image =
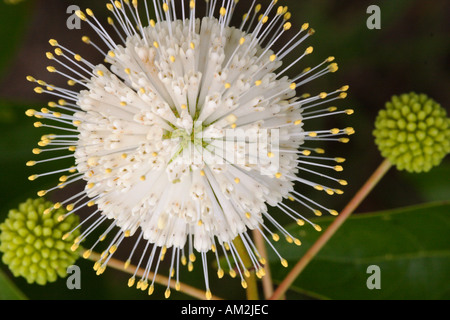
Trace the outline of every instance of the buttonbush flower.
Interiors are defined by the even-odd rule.
[[[300,93],[300,88],[311,81],[339,69],[332,56],[313,67],[308,67],[291,79],[287,73],[314,51],[312,47],[301,47],[315,31],[306,22],[284,43],[280,40],[292,30],[288,8],[273,1],[265,8],[254,1],[249,2],[240,25],[232,28],[230,22],[238,4],[236,0],[204,1],[206,13],[196,7],[200,1],[172,1],[112,1],[106,5],[111,15],[106,24],[101,24],[91,9],[76,14],[98,34],[98,40],[83,36],[82,41],[98,50],[105,58],[105,64],[94,65],[56,40],[49,40],[55,51],[46,53],[52,64],[47,70],[67,78],[69,89],[55,86],[29,76],[28,80],[37,84],[36,93],[53,95],[57,99],[40,111],[30,110],[26,113],[40,119],[34,126],[59,129],[62,133],[44,135],[34,154],[47,154],[68,149],[72,154],[30,161],[28,166],[69,157],[74,157],[75,166],[31,176],[32,181],[40,176],[70,171],[55,188],[39,191],[40,196],[79,180],[87,182],[85,190],[59,204],[68,206],[69,216],[85,206],[96,206],[91,225],[76,241],[80,241],[102,225],[109,224],[101,239],[112,233],[110,244],[94,267],[100,275],[105,269],[111,256],[125,239],[136,234],[136,243],[126,264],[130,264],[141,241],[147,244],[137,260],[146,272],[136,286],[152,294],[155,280],[148,275],[157,273],[162,259],[170,259],[169,281],[176,281],[178,288],[180,263],[192,269],[196,256],[200,255],[205,275],[206,297],[211,298],[207,267],[208,251],[218,260],[221,251],[228,261],[232,276],[240,275],[244,288],[249,271],[232,241],[240,236],[259,277],[264,275],[264,262],[249,234],[250,229],[260,232],[278,255],[282,264],[288,266],[271,242],[283,238],[299,246],[301,241],[286,231],[269,212],[269,207],[275,207],[301,225],[309,222],[316,230],[321,229],[282,201],[287,199],[320,216],[324,212],[337,215],[336,211],[320,204],[294,189],[295,182],[330,194],[341,194],[346,181],[332,176],[326,172],[342,171],[343,157],[323,157],[324,150],[314,145],[308,146],[311,141],[334,141],[346,143],[354,132],[352,128],[317,130],[307,130],[304,126],[310,119],[341,114],[353,114],[353,109],[341,110],[327,103],[346,98],[348,86],[316,94]],[[281,62],[289,55],[295,59],[289,65]],[[155,10],[155,19],[150,18],[150,9]],[[224,270],[219,267],[218,276],[224,276]],[[96,244],[84,254],[89,256]],[[128,285],[136,284],[134,275]],[[166,297],[171,296],[168,285]]]
[[[386,108],[380,111],[375,123],[375,129],[373,133],[375,137],[375,141],[384,158],[386,158],[400,170],[419,173],[431,170],[434,166],[438,166],[450,151],[450,120],[447,116],[446,110],[438,103],[424,94],[409,93],[398,96],[393,96],[391,100],[386,103]]]
[[[41,285],[56,281],[58,277],[65,277],[67,273],[67,268],[75,263],[80,254],[71,250],[72,242],[81,233],[77,229],[79,218],[75,215],[63,219],[67,211],[61,207],[48,214],[44,214],[45,210],[54,204],[42,199],[29,199],[25,202],[20,204],[17,209],[10,210],[7,219],[0,226],[0,250],[3,254],[2,260],[16,277],[23,276],[29,284],[34,283]]]

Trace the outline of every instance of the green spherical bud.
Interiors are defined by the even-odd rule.
[[[73,241],[81,234],[78,229],[70,233],[79,223],[79,218],[75,215],[64,216],[67,212],[64,208],[54,209],[53,203],[41,199],[29,199],[25,202],[20,204],[17,209],[10,210],[7,219],[0,226],[0,250],[3,254],[2,260],[9,268],[15,277],[23,276],[29,284],[36,283],[40,285],[44,285],[49,282],[55,282],[58,277],[65,277],[67,273],[67,267],[75,263],[79,256],[79,252],[71,250]]]
[[[444,158],[450,151],[450,121],[445,110],[436,102],[424,94],[419,94],[411,93],[392,97],[392,100],[386,103],[386,108],[380,111],[375,123],[375,129],[373,133],[375,137],[375,141],[382,155],[400,170],[406,170],[410,172],[426,172],[435,166],[439,165]]]

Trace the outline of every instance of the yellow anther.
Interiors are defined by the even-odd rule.
[[[314,225],[314,229],[319,232],[323,231],[322,230],[322,228],[318,225]]]
[[[303,155],[307,156],[311,155],[311,151],[309,150],[303,150],[302,153]]]
[[[338,172],[342,172],[344,170],[342,166],[336,166],[335,165],[334,170]]]
[[[154,291],[154,285],[152,285],[154,284],[150,285],[148,292],[148,295],[152,295]]]
[[[330,132],[335,135],[340,133],[341,132],[340,129],[336,128],[332,129],[331,128]]]
[[[282,266],[286,268],[288,267],[288,264],[287,260],[283,259],[281,261]]]
[[[242,45],[246,42],[246,40],[243,36],[242,38],[241,36],[239,44]]]
[[[74,243],[71,247],[71,251],[73,251],[73,252],[77,250],[79,248],[79,244],[78,243]]]
[[[28,76],[26,77],[27,81],[32,82],[36,82],[36,79],[35,78],[31,76]]]
[[[191,10],[195,9],[195,2],[196,1],[192,0],[190,2],[190,8]]]
[[[36,93],[41,94],[44,92],[43,88],[41,87],[36,87],[34,90]]]
[[[26,111],[25,114],[29,117],[31,117],[35,116],[36,112],[36,110],[32,109],[30,109]]]
[[[319,135],[315,132],[311,132],[307,135],[310,137],[316,137]]]
[[[223,269],[219,269],[217,272],[217,275],[219,279],[222,279],[224,275],[224,273]]]
[[[195,43],[193,42],[190,43],[190,47],[193,51],[195,48]]]
[[[333,63],[331,64],[330,64],[328,68],[330,72],[334,73],[335,72],[338,70],[338,66],[337,63]]]
[[[32,175],[28,177],[28,180],[33,181],[37,179],[38,177],[38,175],[34,174],[36,175]]]
[[[244,280],[241,281],[241,285],[245,290],[248,286],[248,283]]]
[[[86,250],[83,254],[83,258],[86,259],[87,259],[91,256],[92,252],[92,250]]]
[[[263,83],[262,82],[261,80],[257,80],[256,82],[255,80],[255,85],[258,86],[259,86]]]
[[[114,20],[110,17],[108,17],[107,20],[108,24],[113,25],[114,25]]]
[[[58,42],[54,39],[50,39],[49,42],[51,46],[58,46]]]
[[[333,112],[337,110],[337,107],[336,107],[332,106],[334,107],[330,107],[327,109],[329,112]]]
[[[327,58],[326,61],[327,62],[332,62],[336,59],[335,58],[334,56],[331,56]]]
[[[304,23],[301,28],[302,31],[304,31],[308,29],[309,27],[309,23]]]
[[[132,277],[128,280],[128,285],[129,287],[133,287],[135,283],[135,278],[134,276]]]
[[[276,155],[272,152],[270,152],[266,155],[270,158],[272,158]]]
[[[322,99],[324,99],[329,95],[325,92],[323,92],[319,94],[319,97]]]
[[[255,13],[257,13],[261,10],[262,6],[263,5],[259,4],[255,7]]]
[[[278,180],[279,179],[282,177],[282,173],[276,173],[275,176]]]
[[[329,210],[329,213],[334,216],[338,216],[340,214],[335,210]]]
[[[117,1],[114,1],[115,6],[119,9],[122,9],[122,6],[120,2],[116,0]]]
[[[169,7],[167,3],[163,3],[163,9],[166,13],[167,12],[169,11]]]
[[[309,47],[305,50],[305,54],[307,55],[312,53],[314,49],[311,45],[310,47]]]
[[[90,16],[94,16],[94,14],[92,10],[88,8],[87,10],[86,8],[86,13]]]
[[[287,31],[291,29],[292,25],[290,22],[288,22],[284,24],[283,27],[284,30]]]
[[[66,210],[69,211],[75,210],[74,209],[75,205],[74,204],[70,204],[66,206]]]
[[[273,235],[272,233],[272,239],[276,242],[278,242],[280,238],[279,235],[274,233]]]
[[[324,189],[324,187],[320,185],[316,185],[315,187],[314,185],[314,189],[318,190],[319,191],[323,191]]]
[[[342,92],[339,96],[340,99],[344,99],[349,95],[345,92]]]
[[[169,298],[171,294],[171,291],[168,287],[165,292],[165,298],[168,299]]]
[[[124,270],[128,269],[129,265],[130,267],[131,262],[132,261],[128,259],[124,264]]]
[[[304,220],[300,219],[299,219],[296,221],[297,225],[302,226],[306,225],[305,224]]]
[[[156,24],[155,20],[151,19],[150,22],[150,26],[154,28],[156,25]]]
[[[226,12],[226,8],[222,7],[220,9],[220,14],[222,17],[225,16],[227,11]]]
[[[354,128],[350,127],[344,129],[347,135],[351,135],[355,134],[355,132]]]
[[[90,44],[90,38],[87,36],[83,36],[82,39],[83,42],[87,44]]]
[[[245,214],[247,219],[250,219],[251,217],[251,213],[250,212],[246,212]]]
[[[297,84],[296,83],[292,83],[290,86],[291,91],[292,90],[295,90],[297,88]]]
[[[284,13],[284,9],[285,10],[283,6],[279,6],[277,10],[277,14],[276,12],[277,15],[282,15]]]
[[[349,109],[345,110],[345,112],[347,115],[351,115],[354,114],[354,110],[352,109]]]
[[[159,47],[159,43],[156,41],[154,41],[153,44],[154,47],[158,49]]]
[[[317,148],[316,147],[315,152],[319,154],[324,154],[325,152],[325,150],[321,148]]]
[[[36,165],[36,161],[29,161],[26,163],[27,164],[25,165],[30,167]]]
[[[314,212],[315,215],[320,217],[321,215],[322,217],[322,212],[319,210],[315,209]]]
[[[338,181],[340,185],[341,184],[343,186],[349,185],[347,184],[349,183],[345,180],[340,180]]]
[[[284,15],[283,19],[286,21],[291,19],[292,15],[290,12],[286,12]]]
[[[97,70],[97,74],[101,77],[105,76],[104,75],[104,72],[101,70]]]
[[[273,62],[275,61],[277,57],[276,54],[274,54],[270,56],[270,61]]]
[[[340,91],[345,91],[343,92],[348,91],[349,87],[348,85],[342,87],[341,86]]]
[[[240,179],[239,178],[235,178],[234,181],[237,185],[238,184],[240,183]]]
[[[339,142],[343,143],[347,143],[351,140],[348,138],[342,138],[338,140],[340,141]]]
[[[84,21],[86,20],[86,16],[81,10],[77,10],[75,13],[79,19],[80,19]]]
[[[109,252],[111,255],[115,253],[116,252],[118,247],[116,246],[118,245],[113,245],[109,250]]]
[[[211,300],[212,298],[212,294],[210,290],[208,290],[205,292],[205,296],[207,300]]]
[[[47,52],[46,55],[47,58],[51,60],[54,59],[54,55],[50,52]]]
[[[294,239],[294,244],[298,246],[301,246],[302,243],[301,242],[299,239]]]
[[[174,63],[176,60],[177,59],[173,56],[169,56],[171,57],[169,58],[172,63]]]

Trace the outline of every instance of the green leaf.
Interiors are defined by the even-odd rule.
[[[370,214],[356,215],[348,220],[319,253],[296,280],[291,288],[292,290],[315,297],[338,299],[450,299],[450,202],[441,202],[434,204],[430,204]],[[298,260],[318,238],[320,234],[310,227],[300,228],[293,226],[287,229],[304,243],[300,248],[285,242],[277,242],[277,249],[289,263],[289,268],[283,268],[275,256],[270,257],[272,274],[276,282],[281,282]],[[372,274],[367,271],[370,265],[380,266],[381,275],[381,289],[368,290],[367,281]],[[314,220],[325,229],[334,219],[328,218]]]
[[[25,300],[27,299],[25,295],[21,292],[7,276],[0,270],[0,300]]]
[[[1,23],[0,32],[0,39],[2,39],[2,48],[0,51],[0,76],[7,67],[9,63],[17,52],[21,41],[22,40],[28,24],[33,5],[33,1],[26,1],[22,3],[14,5],[8,5],[3,2],[5,1],[0,1],[0,19]]]

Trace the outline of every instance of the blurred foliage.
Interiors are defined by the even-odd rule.
[[[291,290],[311,296],[332,299],[364,300],[369,299],[385,300],[422,299],[450,299],[450,231],[450,202],[443,202],[361,215],[354,215],[344,224],[294,283]],[[299,249],[285,242],[280,243],[277,247],[282,255],[293,266],[301,255],[307,251],[320,235],[310,226],[299,229],[296,225],[286,229],[295,237],[302,239],[303,246]],[[366,283],[369,276],[366,269],[373,265],[380,267],[381,290],[368,290]],[[287,273],[276,256],[272,256],[271,267],[275,281],[281,281]],[[332,222],[333,218],[321,218],[313,220],[325,230]]]
[[[331,55],[336,56],[340,68],[338,72],[308,84],[303,90],[313,93],[336,89],[345,84],[350,85],[349,98],[337,106],[344,108],[350,107],[356,110],[355,116],[319,120],[312,125],[327,128],[353,126],[357,133],[347,145],[326,144],[327,155],[347,157],[342,178],[351,182],[343,196],[324,199],[328,207],[342,208],[382,160],[372,138],[375,116],[392,95],[413,91],[424,92],[448,109],[450,80],[450,24],[449,20],[450,0],[427,1],[417,0],[376,1],[382,12],[382,30],[368,30],[366,26],[367,15],[366,10],[373,1],[361,0],[283,0],[284,5],[289,5],[294,27],[308,21],[317,32],[308,42],[315,50],[291,75],[317,63]],[[289,294],[293,297],[302,298],[307,296],[344,299],[360,294],[360,298],[449,298],[449,278],[442,271],[448,270],[449,205],[441,203],[397,210],[353,218],[303,274],[294,288],[300,295]],[[76,4],[83,8],[91,7],[103,21],[107,14],[103,1],[73,0],[28,0],[16,5],[7,5],[0,1],[0,162],[2,183],[0,187],[0,221],[4,220],[8,210],[36,192],[54,185],[54,179],[49,176],[31,184],[26,178],[35,172],[24,164],[33,157],[31,152],[42,135],[49,132],[32,127],[33,120],[24,116],[26,109],[45,107],[48,98],[34,94],[31,85],[24,80],[28,74],[54,82],[62,81],[45,72],[45,52],[49,50],[48,39],[58,38],[90,61],[102,61],[97,52],[81,43],[81,35],[92,33],[85,24],[82,30],[67,30],[65,23],[68,16],[66,10],[69,5]],[[450,199],[450,164],[448,156],[441,166],[426,174],[414,175],[391,171],[357,211],[371,212],[430,202]],[[31,299],[148,299],[147,294],[125,286],[130,275],[108,269],[101,277],[96,277],[91,262],[80,259],[78,263],[82,270],[82,290],[67,291],[64,279],[43,288],[27,285],[23,279],[14,279],[14,283]],[[363,264],[354,262],[369,256],[369,263],[378,263],[387,270],[379,295],[355,288],[355,281],[367,279]],[[237,279],[218,280],[211,275],[211,285],[214,294],[231,299],[241,299],[245,297]],[[403,260],[396,264],[384,256],[400,253],[424,254],[433,250],[448,252],[445,259]],[[6,277],[0,273],[0,298],[24,297]],[[182,281],[203,288],[202,268],[196,267],[193,273],[183,272]],[[317,235],[299,234],[305,248],[294,252],[288,251],[291,264],[300,256]],[[279,280],[284,271],[274,266],[275,279]],[[164,288],[157,288],[154,298],[163,298]],[[65,196],[62,190],[53,196],[55,202]],[[54,166],[47,163],[39,168],[43,173]],[[244,11],[244,5],[236,13],[237,24]],[[187,299],[185,295],[173,293],[173,299]],[[321,225],[325,228],[330,219],[324,219]],[[381,260],[372,259],[376,253]],[[412,280],[418,274],[420,281]],[[306,193],[314,191],[298,189]]]

